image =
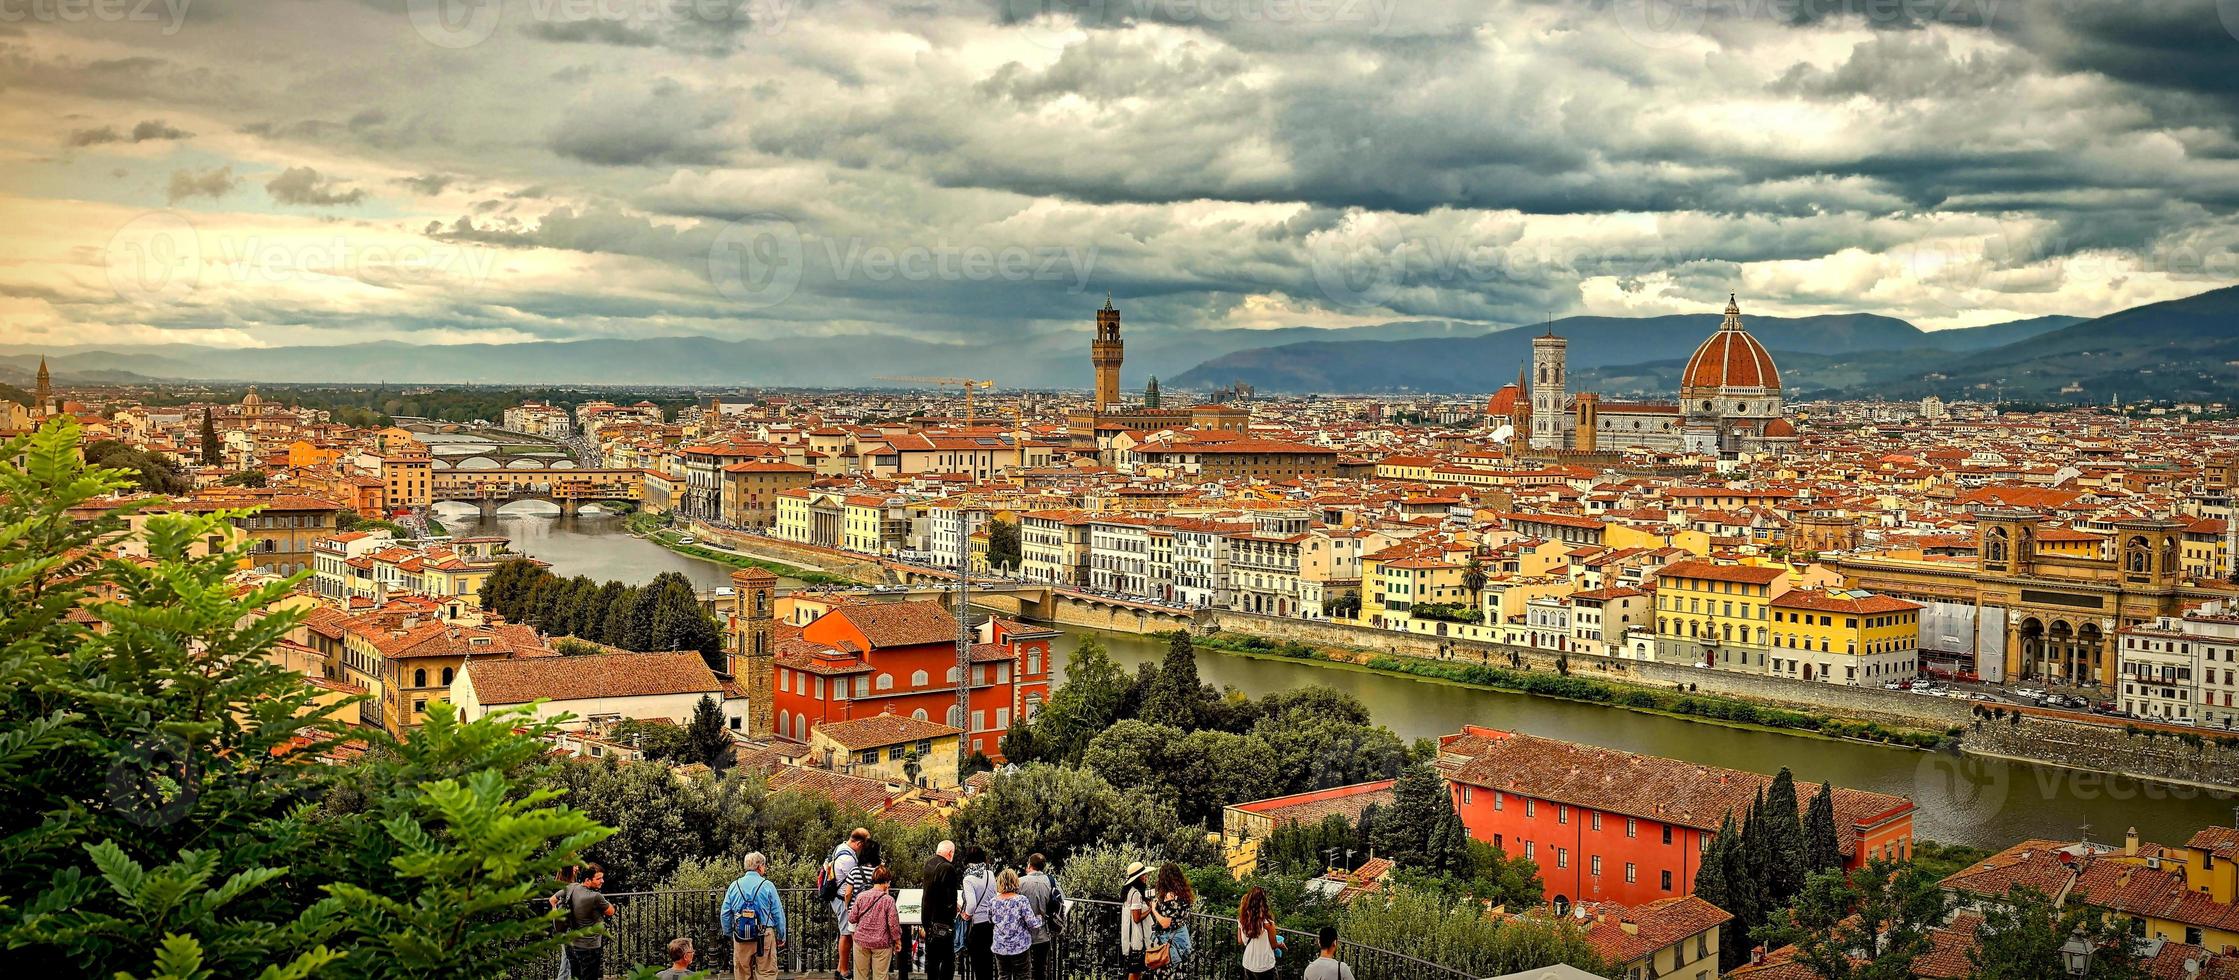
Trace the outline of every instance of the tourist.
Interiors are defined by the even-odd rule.
[[[943,839],[937,847],[935,855],[926,862],[923,872],[922,925],[921,930],[924,941],[924,967],[927,980],[953,980],[956,926],[960,877],[955,864],[956,846],[953,841]]]
[[[855,869],[844,878],[843,893],[847,907],[852,910],[855,902],[870,890],[876,873],[884,864],[882,849],[877,841],[869,839],[860,842]],[[852,943],[857,927],[843,915],[839,924],[842,934]],[[839,965],[852,970],[854,958]]]
[[[1064,912],[1064,898],[1062,890],[1046,870],[1047,859],[1042,853],[1033,853],[1027,860],[1028,873],[1020,879],[1019,892],[1027,898],[1034,910],[1044,921],[1032,930],[1032,943],[1028,955],[1031,980],[1051,980],[1051,957],[1053,953],[1053,941],[1061,929]]]
[[[685,937],[679,937],[671,940],[665,948],[670,961],[670,968],[659,972],[656,976],[658,980],[685,980],[695,972],[690,968],[696,953],[692,939]]]
[[[576,879],[578,868],[576,864],[570,863],[561,869],[557,877],[559,887],[549,896],[548,907],[554,910],[559,910],[566,895],[566,890]],[[572,973],[566,951],[566,946],[562,945],[554,980],[570,980]],[[553,927],[555,934],[565,932],[565,917],[555,922]]]
[[[891,892],[892,873],[881,864],[870,874],[867,886],[861,889],[847,915],[848,922],[853,927],[854,975],[862,980],[885,980],[891,968],[894,955],[901,944],[901,929],[896,904]],[[865,848],[865,855],[876,855],[874,846]]]
[[[852,980],[847,970],[851,964],[851,929],[846,921],[846,912],[853,897],[849,890],[849,880],[860,865],[859,852],[870,837],[868,829],[859,827],[851,832],[847,840],[838,846],[827,860],[820,883],[820,895],[829,893],[832,913],[840,925],[837,943],[835,980]]]
[[[787,927],[782,898],[777,888],[767,878],[768,858],[762,852],[752,852],[743,859],[745,873],[730,885],[724,897],[721,912],[722,930],[732,940],[734,980],[775,980],[777,973],[777,951],[785,944]]]
[[[967,924],[965,951],[973,980],[994,980],[994,963],[992,949],[993,925],[989,915],[988,902],[995,894],[995,872],[989,864],[984,848],[976,844],[965,846],[964,857],[967,865],[962,876],[961,914]]]
[[[991,952],[996,961],[999,980],[1030,980],[1029,952],[1034,942],[1034,932],[1044,926],[1044,918],[1020,891],[1021,879],[1014,870],[1005,869],[997,876],[995,896],[986,903],[991,924]]]
[[[1123,875],[1120,920],[1120,944],[1128,980],[1140,980],[1146,971],[1145,955],[1151,944],[1152,925],[1150,921],[1151,903],[1144,878],[1149,869],[1140,862],[1130,862]]]
[[[1337,959],[1337,931],[1335,926],[1325,925],[1319,931],[1320,954],[1304,971],[1303,980],[1355,980],[1354,974],[1347,965]]]
[[[1279,952],[1283,944],[1277,924],[1271,912],[1267,896],[1262,887],[1254,886],[1244,895],[1239,910],[1238,942],[1242,947],[1241,966],[1247,980],[1275,980]]]
[[[568,886],[563,895],[564,922],[568,931],[589,930],[568,941],[567,958],[574,980],[603,980],[604,919],[615,914],[615,908],[600,891],[604,883],[603,868],[596,863],[586,862],[578,868],[578,880]]]
[[[1164,980],[1186,980],[1193,975],[1189,955],[1194,947],[1188,924],[1195,902],[1194,891],[1178,864],[1169,861],[1161,866],[1156,878],[1155,901],[1151,912],[1157,932],[1152,944],[1167,944],[1172,948],[1168,966],[1152,974]]]

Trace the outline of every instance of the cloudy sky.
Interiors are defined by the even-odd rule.
[[[888,333],[980,345],[1080,329],[1109,290],[1127,309],[1131,333],[1446,319],[1502,326],[1572,313],[1626,315],[1713,311],[1734,290],[1751,313],[1880,312],[1939,329],[2053,313],[2098,314],[2239,281],[2239,0],[1614,0],[1606,3],[1479,0],[488,0],[0,0],[0,342],[217,345]]]

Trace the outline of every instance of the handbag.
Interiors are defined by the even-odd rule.
[[[1171,943],[1161,943],[1144,950],[1144,967],[1146,971],[1154,971],[1162,969],[1170,965],[1173,958],[1173,949]]]

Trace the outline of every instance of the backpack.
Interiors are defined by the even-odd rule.
[[[740,912],[727,930],[728,935],[735,940],[759,945],[763,940],[764,926],[759,917],[756,899],[762,892],[760,888],[748,895],[745,908]],[[769,882],[765,879],[761,884],[765,889],[769,887]]]
[[[819,869],[816,887],[816,901],[827,906],[838,899],[841,883],[836,872],[836,860],[841,849],[845,849],[847,845],[843,844],[829,856]]]

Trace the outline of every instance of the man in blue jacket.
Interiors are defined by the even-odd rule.
[[[733,942],[734,980],[774,980],[777,976],[776,953],[786,940],[786,924],[782,900],[775,885],[765,878],[768,858],[761,851],[747,854],[744,860],[745,873],[728,887],[721,908],[721,929]]]

